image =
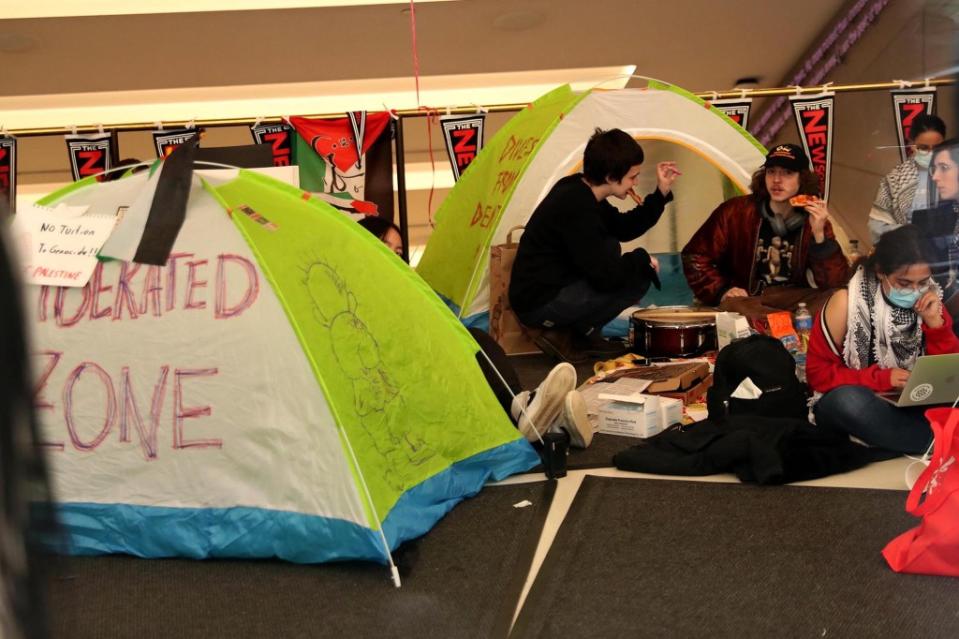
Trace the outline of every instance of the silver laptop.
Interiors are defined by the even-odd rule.
[[[877,393],[879,397],[900,407],[954,403],[959,395],[959,353],[954,354],[919,356],[904,388],[885,393]]]

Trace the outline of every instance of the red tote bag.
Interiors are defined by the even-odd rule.
[[[925,414],[930,423],[934,436],[934,453],[929,465],[914,484],[906,503],[906,511],[922,519],[919,525],[892,540],[883,550],[883,555],[893,571],[907,573],[949,576],[959,576],[959,470],[956,459],[959,449],[957,426],[959,426],[959,409],[947,407],[928,409]]]

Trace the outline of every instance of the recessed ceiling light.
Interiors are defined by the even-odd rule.
[[[749,89],[758,87],[759,83],[759,78],[755,76],[749,76],[745,77],[741,77],[735,81],[734,88],[739,89]]]

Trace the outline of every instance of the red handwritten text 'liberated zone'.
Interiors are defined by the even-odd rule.
[[[53,287],[43,286],[39,288],[37,304],[39,322],[46,322],[52,315],[57,327],[72,327],[84,319],[95,320],[108,318],[112,320],[133,319],[146,315],[160,317],[175,310],[200,311],[212,309],[214,319],[227,319],[239,316],[257,300],[260,286],[257,268],[246,257],[230,254],[219,254],[212,265],[208,259],[197,259],[193,253],[173,253],[164,267],[121,262],[116,279],[106,280],[103,262],[97,265],[87,285],[82,288]]]
[[[112,375],[100,364],[90,361],[79,362],[67,371],[61,388],[49,388],[55,369],[59,377],[65,370],[62,351],[43,350],[36,353],[39,376],[35,390],[35,404],[38,409],[62,414],[67,437],[62,441],[48,441],[44,446],[62,451],[69,445],[79,452],[94,452],[117,430],[120,443],[132,443],[132,433],[136,433],[143,456],[148,461],[157,459],[159,451],[158,435],[162,421],[170,420],[172,450],[222,448],[222,439],[187,437],[186,420],[213,415],[212,406],[191,406],[185,398],[187,381],[218,375],[218,368],[178,368],[163,364],[156,373],[151,397],[137,397],[134,391],[134,372],[126,365]],[[254,304],[259,294],[259,272],[249,259],[234,254],[219,254],[213,264],[190,253],[173,253],[164,267],[121,263],[116,279],[106,280],[103,263],[97,265],[89,283],[83,289],[45,286],[39,288],[37,304],[39,322],[46,322],[52,317],[57,327],[69,328],[84,320],[129,320],[144,316],[161,317],[176,311],[212,311],[213,319],[224,320],[237,317]],[[102,413],[88,423],[76,413],[76,400],[80,392],[94,392],[102,397]],[[164,406],[170,403],[172,408],[164,419]]]
[[[158,371],[151,397],[137,397],[133,387],[133,376],[129,367],[122,366],[118,379],[114,379],[100,364],[88,361],[81,362],[68,372],[59,393],[60,406],[49,398],[55,394],[47,387],[51,376],[61,364],[63,352],[48,350],[36,354],[42,360],[36,365],[40,375],[35,388],[35,405],[38,409],[62,413],[70,445],[78,452],[95,452],[116,428],[120,443],[131,443],[131,431],[136,431],[141,451],[147,461],[157,460],[159,452],[159,432],[167,398],[171,396],[172,410],[171,446],[173,450],[223,448],[222,439],[187,437],[186,420],[212,416],[212,407],[190,405],[186,398],[188,382],[217,375],[218,368],[183,369],[162,365]],[[79,424],[73,407],[78,384],[82,381],[101,386],[102,404],[102,421],[92,426]],[[66,449],[66,440],[44,442],[44,446],[61,451]],[[95,434],[80,432],[94,430]]]

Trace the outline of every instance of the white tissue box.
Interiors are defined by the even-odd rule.
[[[682,421],[682,404],[681,400],[650,395],[637,395],[628,401],[611,401],[602,405],[599,410],[598,416],[599,432],[603,433],[642,438],[652,437],[671,425]]]
[[[735,340],[748,337],[751,333],[747,318],[738,313],[732,312],[721,312],[716,314],[717,348],[720,350]]]

